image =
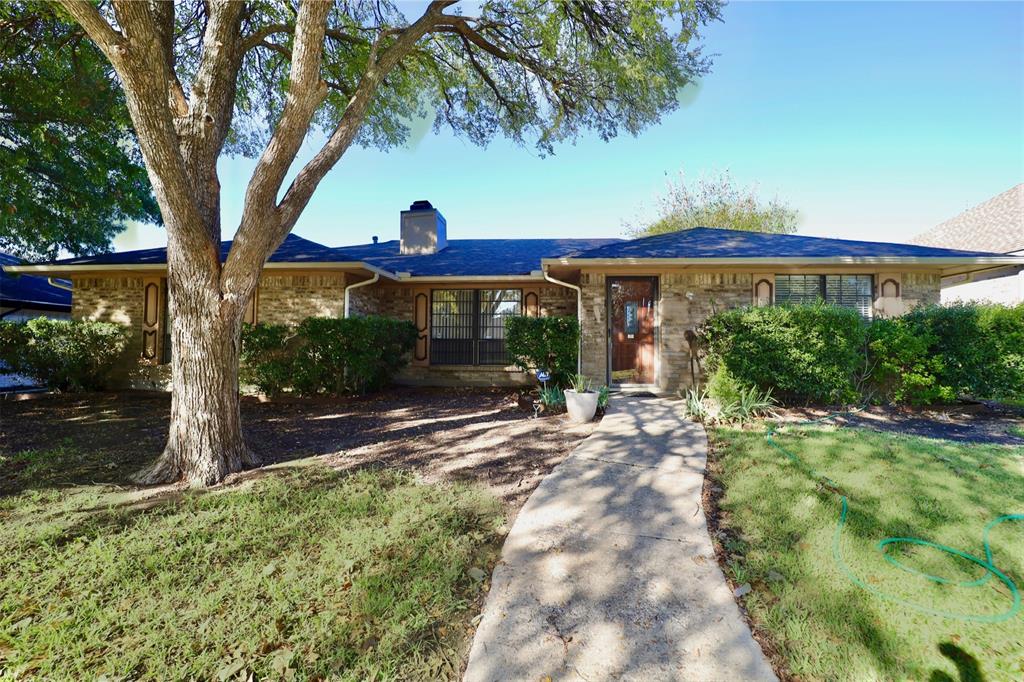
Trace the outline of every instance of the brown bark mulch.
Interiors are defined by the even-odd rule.
[[[484,484],[514,512],[548,472],[568,455],[575,445],[592,432],[597,422],[573,427],[562,414],[533,419],[531,410],[520,407],[515,392],[502,389],[393,388],[373,396],[262,402],[255,399],[243,399],[242,416],[246,440],[266,464],[280,464],[312,457],[337,468],[380,466],[408,469],[427,481],[468,480]],[[0,453],[46,452],[58,449],[83,455],[68,458],[72,465],[64,469],[56,485],[108,484],[131,486],[130,476],[160,455],[166,435],[170,402],[168,395],[125,392],[76,395],[48,395],[30,400],[0,402]],[[0,495],[29,486],[17,471],[0,471]]]
[[[862,410],[852,410],[838,415],[833,419],[837,425],[862,427],[884,432],[890,432],[958,442],[1024,446],[1024,439],[1015,433],[1014,429],[1024,429],[1024,409],[995,403],[977,402],[930,406],[921,408],[909,407],[870,406]],[[775,411],[783,421],[801,421],[820,418],[834,412],[829,407],[779,408]],[[836,407],[835,412],[843,411]]]

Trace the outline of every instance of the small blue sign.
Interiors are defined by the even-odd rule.
[[[551,379],[550,375],[547,371],[543,370],[538,370],[536,374],[538,381],[545,382]]]

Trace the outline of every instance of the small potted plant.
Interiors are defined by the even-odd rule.
[[[564,389],[566,408],[571,421],[575,423],[585,423],[590,421],[594,418],[597,409],[599,396],[598,392],[591,390],[591,381],[582,374],[576,374],[569,378],[570,388]]]

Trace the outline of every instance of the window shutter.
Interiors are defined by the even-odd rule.
[[[150,364],[159,364],[162,358],[163,336],[163,312],[165,297],[165,280],[158,278],[145,278],[143,282],[142,339],[141,357],[143,362]]]
[[[427,291],[419,290],[414,295],[414,322],[417,332],[417,337],[414,350],[413,364],[420,365],[428,365],[429,355],[430,327],[430,298]]]

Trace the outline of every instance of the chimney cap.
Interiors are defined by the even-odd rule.
[[[378,244],[378,239],[379,239],[377,235],[373,235],[372,238],[373,245],[374,244]]]
[[[409,210],[415,211],[418,210],[431,210],[434,208],[429,200],[415,200],[410,206]]]

